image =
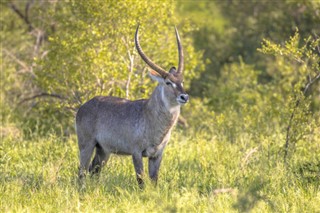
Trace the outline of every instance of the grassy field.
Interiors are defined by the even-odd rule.
[[[0,41],[0,212],[162,212],[267,212],[320,213],[320,0],[310,0],[200,1],[165,0],[161,1],[133,0],[112,1],[0,0]],[[74,128],[75,112],[87,100],[100,95],[126,97],[133,100],[149,97],[157,84],[147,77],[149,69],[134,47],[134,34],[137,26],[141,26],[141,44],[146,54],[156,63],[166,69],[183,63],[184,88],[190,96],[189,103],[181,108],[181,118],[164,153],[157,188],[146,177],[146,187],[142,190],[138,187],[131,157],[112,156],[100,175],[85,178],[85,188],[78,183],[78,147]],[[178,51],[173,26],[179,29],[184,51],[184,61]],[[144,162],[147,171],[147,158]]]
[[[286,212],[320,212],[319,167],[319,144],[310,144],[307,149],[298,149],[291,163],[286,167],[282,162],[282,155],[272,152],[272,138],[265,138],[258,146],[251,142],[250,135],[240,135],[235,143],[231,143],[220,138],[206,136],[202,133],[183,134],[182,130],[176,129],[170,142],[166,149],[160,174],[160,180],[156,189],[148,180],[145,190],[140,190],[136,183],[133,166],[130,157],[112,156],[99,177],[86,177],[86,189],[80,189],[77,179],[78,155],[76,136],[66,138],[54,136],[26,140],[19,136],[19,131],[11,131],[2,135],[0,150],[0,212],[129,212]]]

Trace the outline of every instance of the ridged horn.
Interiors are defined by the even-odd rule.
[[[184,69],[184,56],[183,49],[181,43],[180,37],[177,29],[175,25],[175,30],[177,42],[178,48],[179,57],[179,61],[177,73],[182,73],[182,72]]]
[[[139,40],[138,29],[139,31],[139,26],[138,24],[135,34],[135,45],[138,52],[141,57],[145,62],[147,64],[151,67],[150,68],[157,72],[164,78],[165,78],[169,75],[168,74],[164,69],[157,65],[148,58],[143,51],[140,45]]]

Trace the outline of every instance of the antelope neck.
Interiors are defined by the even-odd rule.
[[[158,85],[152,94],[147,104],[147,108],[152,114],[156,114],[156,118],[163,120],[167,120],[170,122],[176,117],[179,115],[180,111],[180,105],[178,105],[172,106],[170,102],[166,96],[163,85]]]

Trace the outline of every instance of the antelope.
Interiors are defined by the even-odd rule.
[[[132,157],[137,180],[140,187],[144,186],[143,175],[144,177],[143,157],[148,157],[148,168],[149,176],[152,182],[157,183],[159,170],[162,159],[163,152],[170,138],[171,132],[177,121],[180,111],[180,107],[188,102],[189,97],[183,87],[184,54],[177,28],[175,26],[175,33],[177,42],[179,58],[178,70],[172,66],[168,72],[156,64],[145,54],[140,45],[139,40],[139,24],[135,33],[135,46],[140,56],[143,60],[151,69],[149,74],[152,79],[159,82],[149,99],[134,100],[134,101],[112,96],[101,96],[95,97],[84,104],[80,107],[76,115],[76,129],[80,154],[79,180],[81,180],[88,171],[91,174],[99,173],[103,165],[108,161],[110,154],[125,155],[131,155]],[[95,148],[95,155],[90,165],[90,162]]]

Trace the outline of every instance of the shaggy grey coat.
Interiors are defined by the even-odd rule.
[[[93,173],[99,172],[103,164],[106,163],[111,153],[123,155],[132,155],[133,161],[139,184],[143,184],[142,178],[143,174],[143,170],[142,157],[149,157],[149,175],[152,180],[157,181],[163,151],[170,137],[171,131],[180,113],[180,106],[181,104],[178,100],[181,94],[186,95],[183,90],[183,93],[176,91],[176,86],[166,85],[164,80],[160,79],[160,83],[156,88],[150,98],[141,100],[133,101],[115,97],[95,97],[80,107],[76,116],[76,125],[80,155],[80,177],[83,177],[87,170]],[[90,166],[90,159],[96,147],[95,156]],[[172,81],[172,85],[176,85]]]

